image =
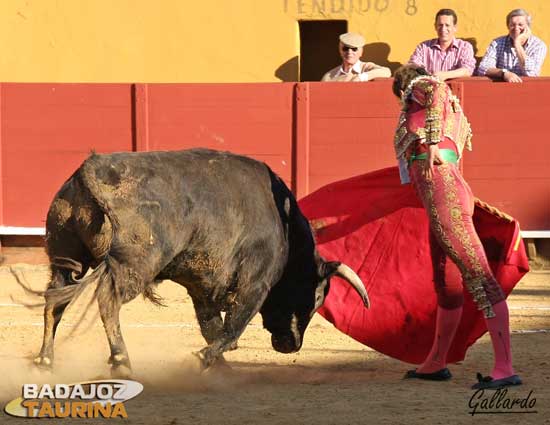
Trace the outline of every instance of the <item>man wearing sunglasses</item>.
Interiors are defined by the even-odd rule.
[[[346,33],[339,36],[339,50],[342,60],[342,64],[327,72],[323,77],[321,81],[351,81],[362,82],[369,81],[375,78],[387,78],[391,76],[391,72],[389,68],[380,66],[371,62],[362,62],[360,58],[363,52],[363,47],[366,41],[362,35],[355,33]]]

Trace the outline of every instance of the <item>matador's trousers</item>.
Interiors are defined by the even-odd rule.
[[[439,305],[444,308],[451,309],[461,306],[463,302],[462,287],[457,287],[445,281],[445,265],[447,256],[456,264],[462,276],[463,283],[471,294],[480,311],[482,309],[486,318],[495,317],[492,306],[506,298],[491,270],[483,247],[473,224],[474,197],[470,188],[463,178],[456,164],[449,162],[436,166],[432,178],[428,178],[423,175],[424,160],[416,160],[411,163],[409,170],[412,183],[428,215],[430,230],[429,234],[435,285]]]

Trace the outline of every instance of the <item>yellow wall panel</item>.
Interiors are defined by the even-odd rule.
[[[312,19],[343,19],[349,21],[349,30],[362,32],[367,37],[368,49],[373,59],[393,67],[407,61],[417,43],[434,36],[433,17],[438,8],[449,7],[455,9],[459,16],[458,37],[473,39],[477,48],[476,56],[481,57],[492,39],[506,33],[505,16],[512,9],[518,7],[517,1],[501,0],[200,0],[1,0],[0,5],[0,81],[27,82],[243,82],[280,81],[276,71],[285,64],[296,67],[300,48],[298,21]],[[533,32],[548,44],[550,40],[550,1],[524,0],[520,4],[534,15]],[[543,65],[543,75],[550,76],[550,59]],[[296,70],[284,75],[298,75]]]

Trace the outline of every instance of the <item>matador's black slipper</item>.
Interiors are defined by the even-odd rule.
[[[425,373],[417,372],[416,369],[407,371],[403,379],[419,379],[435,381],[445,381],[451,379],[452,375],[448,368],[444,368],[435,372],[429,373]]]
[[[470,389],[497,389],[506,387],[511,386],[521,385],[522,381],[518,375],[514,375],[507,377],[498,379],[494,379],[490,376],[483,377],[481,373],[477,373],[478,383],[474,384]]]

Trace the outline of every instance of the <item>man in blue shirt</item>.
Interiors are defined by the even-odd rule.
[[[507,82],[518,83],[522,82],[521,76],[539,76],[547,51],[547,47],[543,41],[531,33],[531,16],[523,9],[515,9],[508,14],[506,20],[509,31],[508,35],[497,38],[491,42],[478,68],[477,75],[485,75],[492,78],[500,78]]]

